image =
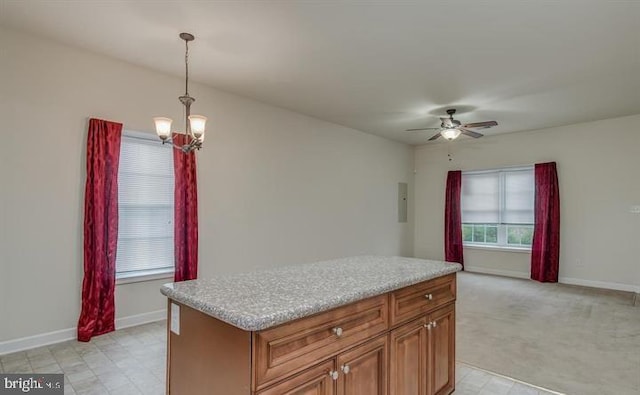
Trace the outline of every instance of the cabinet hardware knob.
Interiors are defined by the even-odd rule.
[[[348,374],[350,370],[350,369],[349,365],[346,364],[342,366],[341,369],[344,373],[344,374]]]
[[[339,373],[336,371],[331,371],[330,370],[329,375],[333,380],[337,380],[339,376]]]
[[[428,324],[424,324],[424,326],[427,330],[431,330],[432,323],[430,321]]]
[[[437,321],[433,321],[432,324],[432,325],[434,328],[437,327]]]
[[[426,294],[425,297],[427,300],[431,300],[433,299],[433,295],[431,294]]]
[[[342,336],[343,332],[343,329],[340,327],[336,327],[332,329],[332,331],[335,335],[339,337]]]

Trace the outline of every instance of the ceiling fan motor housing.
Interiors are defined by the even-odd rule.
[[[444,118],[442,123],[441,124],[441,128],[457,128],[461,126],[461,125],[460,121],[453,119],[448,119]]]

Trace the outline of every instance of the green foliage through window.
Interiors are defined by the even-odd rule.
[[[531,225],[516,226],[512,225],[507,225],[507,242],[509,245],[526,246],[531,246],[532,242],[533,234],[533,226]]]
[[[498,225],[494,224],[463,224],[463,242],[496,244],[498,241]]]
[[[474,224],[466,223],[462,225],[463,239],[464,243],[479,244],[504,245],[518,247],[529,247],[532,245],[533,233],[533,225],[511,225],[489,224]]]

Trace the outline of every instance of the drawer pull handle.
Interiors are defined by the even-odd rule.
[[[427,330],[431,330],[432,326],[432,324],[430,321],[428,324],[424,324],[424,326]]]
[[[339,375],[338,371],[331,371],[330,370],[329,375],[333,380],[337,380],[339,376]]]
[[[433,299],[433,295],[431,294],[426,294],[425,297],[427,300],[431,300]]]
[[[349,365],[346,364],[342,366],[341,369],[344,373],[344,374],[348,374],[350,370],[350,369]]]
[[[338,337],[342,336],[343,332],[343,329],[340,327],[336,327],[332,329],[332,332]]]

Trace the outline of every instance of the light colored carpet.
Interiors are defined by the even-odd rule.
[[[634,303],[635,294],[556,284],[543,284],[532,281],[460,272],[458,279],[457,332],[457,360],[536,385],[572,395],[640,395],[640,306]]]

